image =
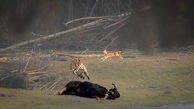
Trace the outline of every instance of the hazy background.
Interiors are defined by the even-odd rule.
[[[64,26],[65,22],[78,18],[82,17],[93,16],[100,16],[117,15],[126,12],[134,12],[135,14],[131,15],[129,19],[128,18],[128,23],[121,28],[115,33],[112,36],[118,35],[119,37],[112,45],[110,48],[118,49],[129,48],[137,48],[144,51],[152,51],[159,48],[166,49],[184,47],[194,44],[194,31],[193,33],[194,25],[194,6],[193,8],[194,1],[190,0],[0,0],[0,47],[4,47],[24,41],[61,31],[89,22],[90,21],[84,21],[68,26]],[[99,43],[103,46],[99,47],[97,42],[100,36],[102,38],[105,32],[101,31],[94,30],[94,31],[81,34],[76,32],[74,33],[65,35],[59,38],[53,39],[33,45],[45,48],[52,47],[56,49],[60,48],[62,49],[83,50],[87,48],[91,50],[97,50],[102,49],[109,42],[109,38],[104,40],[104,43]],[[75,37],[67,37],[72,35]],[[74,47],[79,44],[79,47]]]

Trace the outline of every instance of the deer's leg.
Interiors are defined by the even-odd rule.
[[[123,58],[120,54],[120,59],[124,59]]]
[[[102,61],[106,60],[108,57],[104,57]]]

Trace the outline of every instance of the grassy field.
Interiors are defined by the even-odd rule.
[[[72,96],[60,96],[56,95],[57,91],[61,89],[56,89],[52,91],[42,90],[32,90],[14,89],[0,88],[0,109],[124,109],[128,107],[157,105],[179,103],[183,103],[194,102],[194,54],[170,53],[160,53],[152,56],[148,55],[140,55],[135,58],[125,58],[123,61],[118,58],[114,58],[108,59],[103,62],[100,61],[100,57],[88,58],[82,58],[81,60],[86,66],[90,74],[91,82],[97,83],[108,88],[112,88],[111,84],[114,83],[118,85],[118,89],[121,95],[120,99],[112,100],[98,100],[80,97]],[[64,71],[69,68],[69,61],[52,61],[52,66],[55,72]],[[63,76],[66,76],[65,72]],[[68,79],[71,80],[71,78]]]

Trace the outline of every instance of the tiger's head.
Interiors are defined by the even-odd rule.
[[[75,63],[79,63],[80,61],[80,59],[76,57],[77,58],[74,58],[72,62]]]

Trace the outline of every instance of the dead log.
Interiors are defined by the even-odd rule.
[[[52,54],[55,55],[64,56],[75,57],[82,58],[95,57],[99,57],[104,55],[101,54],[94,54],[86,55],[74,54],[64,53],[60,52],[56,52]]]
[[[0,52],[3,52],[8,50],[17,48],[21,46],[28,45],[26,44],[31,44],[37,42],[38,42],[49,39],[61,36],[62,35],[72,32],[80,30],[87,28],[91,26],[96,26],[94,25],[100,24],[107,21],[111,21],[111,19],[111,18],[115,18],[113,19],[112,19],[113,21],[116,17],[117,20],[121,18],[122,17],[128,16],[132,14],[133,13],[128,12],[127,13],[123,13],[118,15],[111,16],[107,16],[91,17],[87,17],[75,19],[66,23],[66,25],[67,25],[73,22],[83,20],[94,19],[98,19],[100,20],[96,20],[92,22],[81,25],[67,30],[55,33],[45,36],[37,38],[32,40],[26,41],[16,44],[13,45],[2,49],[0,49]],[[119,22],[118,22],[112,25],[110,25],[106,28],[111,27],[121,22],[123,21],[121,21]],[[108,37],[110,35],[108,35],[104,38],[102,38],[99,42]],[[117,30],[117,29],[112,32],[115,33],[113,32]],[[120,28],[119,26],[118,30]],[[122,23],[121,25],[123,25]]]
[[[44,74],[48,72],[27,72],[28,75],[40,74]]]
[[[59,79],[52,84],[48,89],[50,89],[52,91],[61,80],[62,82],[62,78]]]
[[[25,73],[30,61],[31,57],[29,57],[24,68],[23,73]]]
[[[50,84],[50,82],[48,82],[41,87],[40,86],[40,90],[41,90]]]
[[[28,73],[34,72],[38,72],[45,71],[48,67],[50,65],[45,65],[47,66],[40,67],[40,68],[36,70],[26,71]]]
[[[3,52],[8,50],[17,48],[21,46],[28,45],[26,44],[31,44],[37,42],[38,42],[49,39],[61,36],[61,35],[65,34],[79,30],[86,28],[90,26],[93,26],[100,23],[104,22],[104,20],[102,19],[101,19],[88,23],[84,24],[80,26],[75,27],[71,29],[66,30],[61,32],[55,33],[42,37],[27,41],[22,42],[8,47],[1,49],[0,48],[0,52]]]
[[[104,29],[106,29],[114,26],[123,22],[124,21],[128,19],[128,17],[125,18],[120,20],[119,21],[109,25],[104,27]]]
[[[110,18],[118,18],[128,16],[133,14],[130,12],[125,12],[127,13],[122,13],[118,15],[108,16],[104,16],[90,17],[86,17],[74,19],[65,23],[66,26],[74,22],[83,21],[84,20],[97,19],[101,19],[114,20]]]

